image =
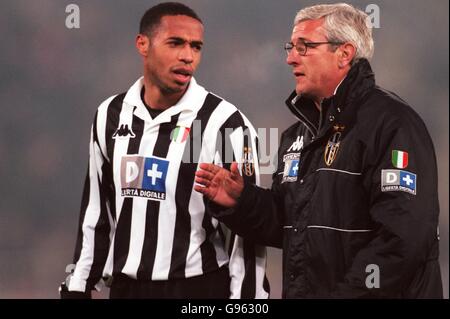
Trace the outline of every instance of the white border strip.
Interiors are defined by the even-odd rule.
[[[320,168],[316,170],[319,171],[334,171],[347,174],[360,176],[361,174],[362,176],[362,173],[358,173],[341,170],[328,168]]]
[[[374,230],[365,229],[359,230],[357,230],[342,229],[331,227],[325,226],[311,225],[306,227],[308,228],[312,228],[327,229],[344,232],[370,232]]]

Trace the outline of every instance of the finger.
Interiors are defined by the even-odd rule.
[[[215,175],[212,173],[208,171],[204,170],[198,170],[195,174],[195,176],[201,178],[211,180],[213,179]]]
[[[198,183],[199,184],[207,187],[210,186],[211,183],[210,180],[204,178],[198,177],[195,178],[195,183]]]
[[[241,176],[240,175],[237,162],[232,162],[230,169],[231,173],[231,177],[233,180],[237,180],[240,179]]]
[[[212,199],[211,193],[207,187],[204,187],[200,185],[194,185],[194,190],[202,194],[206,197],[210,199]]]
[[[194,190],[200,193],[205,194],[207,191],[208,190],[204,187],[200,185],[194,185]]]
[[[207,171],[214,174],[218,172],[221,168],[220,167],[213,164],[207,163],[200,163],[199,168],[200,166],[200,169]]]

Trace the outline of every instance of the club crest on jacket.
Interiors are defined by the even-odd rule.
[[[335,125],[333,128],[335,132],[333,134],[328,141],[327,144],[324,154],[324,159],[325,163],[327,166],[331,166],[334,161],[335,160],[339,150],[342,133],[342,132],[345,128],[345,126]]]
[[[254,175],[255,170],[253,162],[253,158],[252,151],[251,147],[244,147],[243,161],[242,170],[245,175],[250,177]]]

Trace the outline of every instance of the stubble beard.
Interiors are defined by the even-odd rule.
[[[163,95],[169,96],[171,95],[178,94],[185,91],[186,87],[184,87],[176,82],[172,85],[171,85],[167,83],[158,76],[156,76],[153,72],[149,72],[149,78],[152,83],[157,86]]]

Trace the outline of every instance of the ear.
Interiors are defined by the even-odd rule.
[[[349,43],[343,43],[338,49],[339,56],[338,57],[338,63],[340,68],[344,68],[350,66],[356,54],[356,48],[353,44]]]
[[[148,36],[147,36],[143,34],[138,34],[136,37],[136,47],[138,51],[141,56],[146,57],[148,53],[148,49],[150,44],[150,40],[149,40]]]

